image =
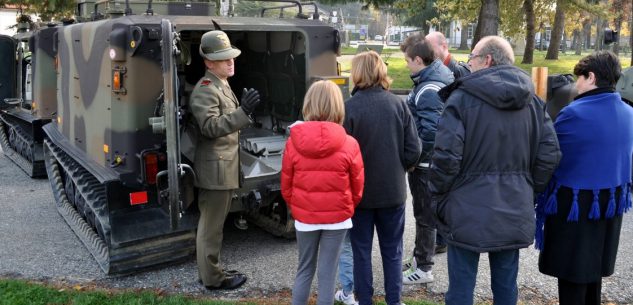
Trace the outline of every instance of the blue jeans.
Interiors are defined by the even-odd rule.
[[[353,225],[351,232],[351,242],[353,251],[354,271],[354,284],[359,305],[371,305],[374,292],[371,256],[374,233],[374,227],[377,233],[382,260],[384,277],[385,297],[387,305],[400,305],[402,286],[402,274],[401,270],[403,249],[402,241],[404,229],[405,204],[391,208],[367,209],[357,209],[352,219]]]
[[[350,237],[351,233],[352,232],[348,231],[344,239],[338,265],[339,281],[341,285],[342,289],[346,295],[348,295],[353,292],[354,285],[353,272],[353,254]]]
[[[449,287],[445,297],[445,305],[473,305],[473,292],[475,287],[480,253],[457,247],[449,244],[448,247],[448,261]],[[519,262],[519,249],[515,250],[507,250],[488,253],[489,257],[491,274],[491,286],[493,294],[493,305],[516,305],[518,298],[517,278]]]

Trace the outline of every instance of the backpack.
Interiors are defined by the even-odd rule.
[[[577,94],[577,91],[574,86],[574,80],[572,74],[556,74],[548,76],[547,84],[547,101],[545,107],[553,122],[556,118],[556,117],[560,110],[569,104]]]

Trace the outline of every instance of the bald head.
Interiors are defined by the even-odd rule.
[[[430,42],[434,52],[435,57],[443,61],[447,58],[449,54],[448,47],[448,43],[444,35],[440,32],[432,32],[426,35],[425,39]]]
[[[514,54],[511,46],[508,41],[498,36],[485,36],[478,42],[473,50],[473,53],[484,55],[490,55],[491,59],[490,66],[503,65],[514,65]]]

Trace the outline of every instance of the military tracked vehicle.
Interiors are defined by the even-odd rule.
[[[41,130],[42,155],[59,212],[89,250],[105,273],[128,273],[147,267],[187,258],[195,252],[195,229],[198,217],[196,201],[195,176],[191,168],[194,142],[190,138],[188,100],[195,83],[204,75],[205,67],[198,51],[201,35],[208,31],[221,28],[243,53],[236,60],[236,75],[229,80],[238,98],[243,88],[256,88],[263,99],[255,113],[253,124],[240,133],[240,159],[244,180],[234,197],[231,211],[237,213],[236,224],[242,227],[250,221],[279,236],[294,237],[293,220],[281,196],[279,175],[287,125],[299,119],[304,94],[310,83],[319,79],[331,79],[348,93],[348,79],[340,76],[336,59],[340,48],[340,38],[337,30],[317,20],[225,17],[208,16],[215,9],[210,3],[172,2],[121,2],[80,0],[78,4],[78,23],[41,30],[32,34],[36,51],[40,37],[50,32],[51,41],[41,47],[48,61],[42,59],[43,68],[33,69],[34,88],[41,77],[54,75],[55,94],[45,90],[29,109],[22,100],[20,110],[28,115],[12,117],[28,128]],[[51,122],[40,128],[31,122],[40,114]],[[32,147],[40,146],[34,137],[23,141]],[[9,98],[2,109],[15,107]],[[33,52],[33,62],[39,62],[39,53]],[[44,113],[42,105],[50,105]]]

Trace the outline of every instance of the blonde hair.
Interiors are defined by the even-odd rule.
[[[352,80],[355,86],[361,89],[363,89],[379,85],[385,89],[389,89],[392,82],[391,78],[388,77],[387,72],[387,67],[379,55],[374,51],[368,51],[356,54],[352,60],[351,74]]]
[[[327,121],[342,124],[345,116],[345,111],[342,94],[340,89],[334,82],[327,80],[321,80],[312,84],[306,93],[302,110],[303,116],[306,121]]]

